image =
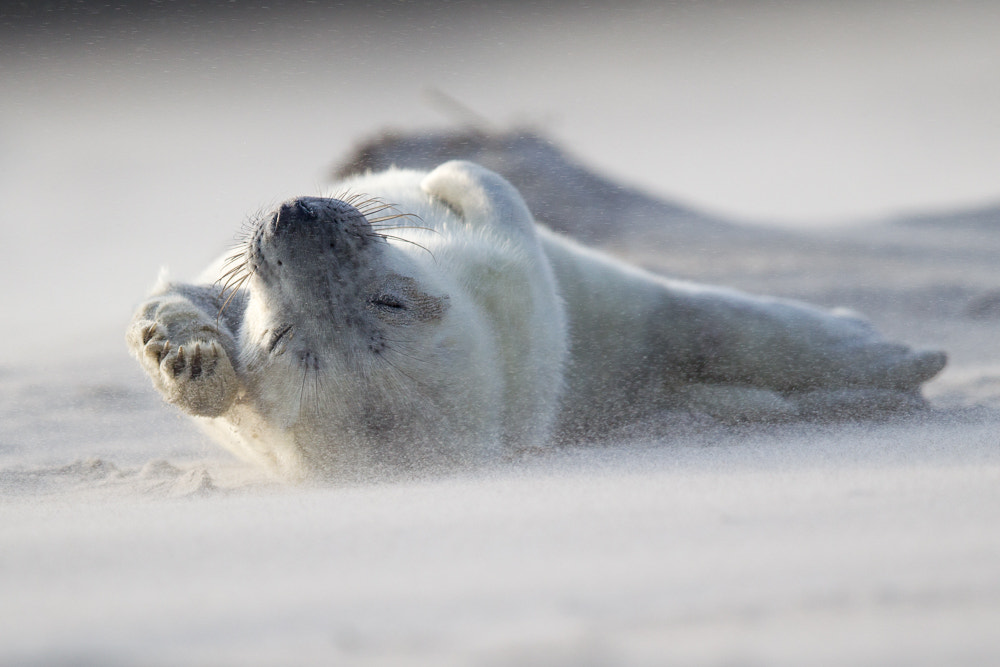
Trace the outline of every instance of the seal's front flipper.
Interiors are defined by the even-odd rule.
[[[151,299],[138,309],[126,333],[126,341],[131,352],[167,401],[196,416],[216,417],[227,411],[236,400],[240,384],[224,344],[232,339],[198,305],[167,288],[165,293]]]
[[[474,163],[456,160],[444,163],[428,174],[421,183],[422,190],[443,202],[471,226],[486,226],[535,239],[535,232],[533,217],[522,197],[514,187],[499,175]]]

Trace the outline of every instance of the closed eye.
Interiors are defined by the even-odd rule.
[[[276,347],[283,337],[284,337],[291,331],[292,327],[291,325],[287,325],[279,331],[275,332],[269,345],[268,350],[269,353],[273,353]]]
[[[395,296],[388,294],[379,294],[371,299],[370,302],[373,306],[389,310],[405,310],[406,306],[404,302]]]

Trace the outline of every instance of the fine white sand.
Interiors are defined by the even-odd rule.
[[[960,3],[631,5],[598,11],[499,4],[490,9],[322,10],[290,15],[249,10],[200,16],[144,14],[114,21],[35,21],[0,39],[0,249],[0,663],[35,665],[663,665],[986,665],[1000,662],[1000,213],[969,220],[958,213],[1000,199],[1000,45],[994,4]],[[245,215],[290,195],[317,192],[326,170],[358,140],[388,126],[411,130],[463,122],[425,103],[426,87],[441,89],[499,126],[526,120],[540,125],[587,165],[606,175],[721,216],[780,225],[708,237],[652,234],[647,244],[625,236],[607,248],[657,272],[858,309],[894,338],[949,351],[951,364],[927,389],[931,411],[885,422],[724,427],[686,422],[657,435],[542,454],[489,470],[404,482],[342,487],[289,487],[229,457],[158,397],[124,350],[124,324],[161,266],[188,277],[228,245]],[[918,223],[877,220],[924,209],[941,215]]]

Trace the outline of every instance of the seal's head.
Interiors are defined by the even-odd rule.
[[[335,432],[384,440],[387,432],[425,435],[436,420],[454,431],[456,377],[469,377],[469,372],[455,373],[456,367],[476,365],[478,352],[475,317],[452,317],[453,304],[448,283],[426,265],[434,261],[429,249],[401,238],[393,230],[420,225],[399,214],[384,214],[390,207],[374,199],[301,197],[284,202],[251,226],[247,237],[233,259],[229,287],[246,289],[246,308],[240,333],[240,366],[247,381],[249,398],[270,423],[316,435],[317,440],[329,441]]]
[[[354,206],[338,199],[302,197],[284,203],[257,224],[244,251],[250,279],[250,293],[266,304],[271,317],[283,316],[286,321],[270,332],[274,338],[267,346],[276,346],[278,335],[290,324],[295,324],[299,338],[307,336],[321,341],[343,333],[346,328],[355,327],[371,330],[375,320],[364,315],[372,309],[368,305],[380,303],[377,289],[387,248],[385,238],[377,234],[366,217]]]

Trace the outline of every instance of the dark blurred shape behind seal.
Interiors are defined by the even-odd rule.
[[[520,191],[537,220],[552,228],[589,243],[602,244],[612,240],[626,243],[631,239],[666,242],[720,236],[742,235],[742,227],[682,206],[651,197],[637,189],[620,185],[579,165],[551,141],[531,130],[490,131],[472,128],[406,134],[388,131],[360,143],[332,171],[337,181],[353,174],[387,169],[392,166],[425,170],[452,159],[470,160],[501,174]]]

